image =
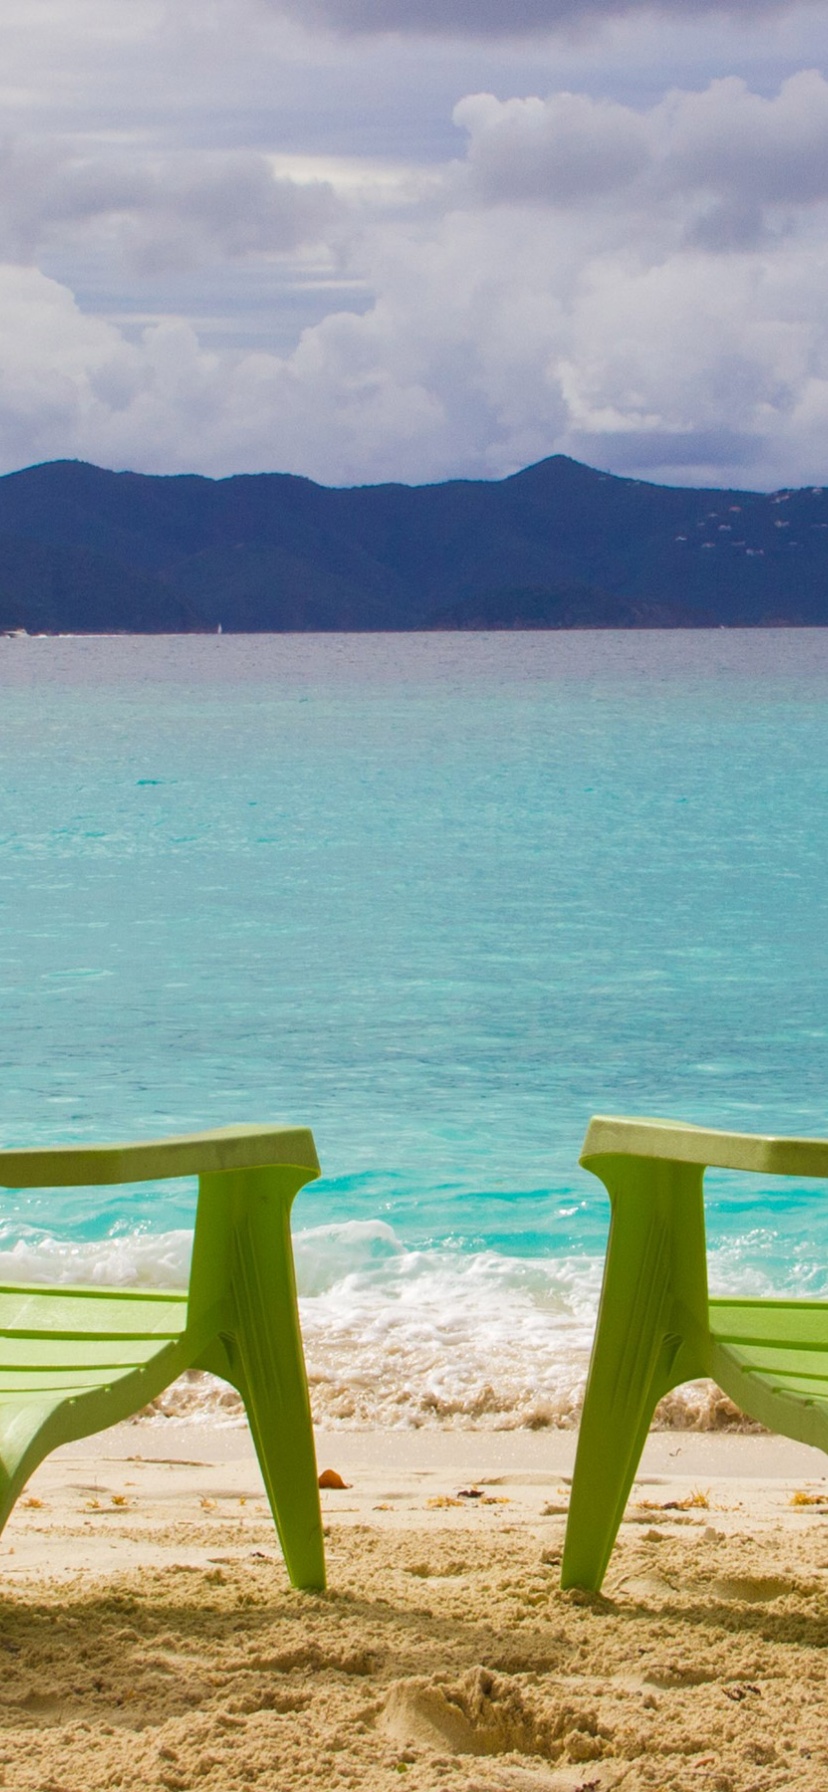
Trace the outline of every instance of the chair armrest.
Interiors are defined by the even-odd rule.
[[[590,1168],[597,1157],[625,1155],[770,1174],[828,1178],[828,1140],[745,1134],[704,1128],[681,1122],[642,1117],[594,1116],[589,1122],[580,1160],[583,1167]]]
[[[308,1170],[313,1178],[321,1172],[311,1131],[306,1128],[248,1126],[228,1127],[152,1141],[96,1146],[80,1145],[0,1151],[0,1188],[109,1185],[137,1181],[150,1181],[214,1172],[287,1164]]]

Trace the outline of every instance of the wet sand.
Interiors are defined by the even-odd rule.
[[[293,1592],[288,1584],[246,1431],[161,1421],[119,1429],[57,1453],[35,1476],[0,1542],[2,1576],[0,1785],[29,1792],[256,1787],[272,1792],[308,1787],[453,1787],[459,1792],[538,1792],[548,1789],[761,1792],[772,1786],[816,1791],[828,1781],[828,1716],[824,1691],[828,1620],[828,1457],[772,1437],[665,1432],[652,1435],[601,1598],[559,1591],[558,1575],[574,1443],[572,1432],[347,1432],[319,1434],[318,1457],[351,1485],[323,1493],[330,1587],[324,1595]]]

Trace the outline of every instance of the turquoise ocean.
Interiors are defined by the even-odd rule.
[[[649,1113],[738,1129],[828,1133],[828,630],[0,639],[0,1146],[116,1139],[252,1121],[310,1124],[326,1174],[299,1195],[293,1215],[303,1317],[316,1412],[330,1423],[546,1425],[570,1421],[583,1384],[606,1238],[607,1198],[576,1161],[591,1112]],[[135,1190],[7,1192],[0,1208],[0,1277],[175,1284],[185,1282],[195,1191],[188,1181]],[[711,1278],[716,1289],[828,1295],[828,1194],[823,1185],[714,1174],[707,1180]],[[717,1422],[716,1401],[697,1388],[674,1404],[674,1421]],[[197,1386],[189,1405],[221,1402],[216,1388]]]

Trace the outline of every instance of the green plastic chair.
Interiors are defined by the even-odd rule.
[[[320,1174],[312,1133],[306,1129],[235,1127],[154,1142],[0,1152],[0,1188],[104,1185],[199,1175],[199,1190],[189,1290],[156,1292],[93,1286],[55,1288],[13,1285],[0,1287],[0,1530],[33,1469],[56,1447],[128,1419],[188,1368],[206,1369],[229,1381],[242,1396],[291,1583],[302,1588],[323,1588],[325,1568],[313,1434],[298,1314],[290,1231],[290,1209],[297,1190]]]
[[[708,1298],[703,1188],[706,1166],[799,1177],[828,1178],[828,1141],[741,1135],[660,1120],[594,1117],[589,1125],[580,1162],[605,1183],[613,1209],[602,1292],[579,1436],[562,1567],[561,1585],[600,1589],[657,1402],[674,1386],[701,1377],[713,1378],[740,1408],[774,1431],[828,1451],[828,1302],[784,1299],[712,1299]]]

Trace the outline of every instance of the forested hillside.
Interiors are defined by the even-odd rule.
[[[433,628],[667,627],[828,623],[828,496],[822,487],[770,494],[661,487],[602,473],[557,455],[501,481],[453,481],[421,487],[390,485],[337,489],[280,473],[213,480],[195,476],[146,476],[64,461],[37,466],[0,478],[0,629],[39,631],[177,631],[394,630]]]

